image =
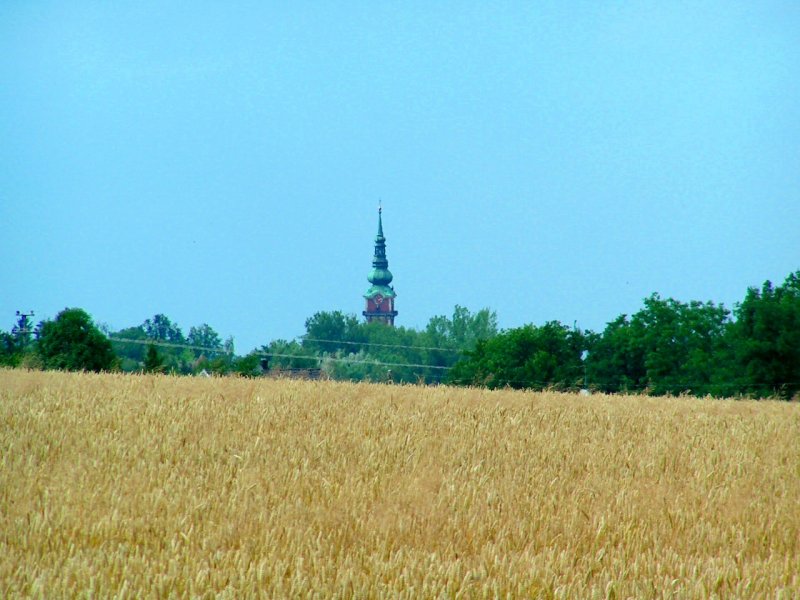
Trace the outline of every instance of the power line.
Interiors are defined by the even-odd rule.
[[[367,342],[359,342],[336,340],[331,340],[302,337],[298,338],[305,342],[328,343],[362,346],[370,346],[388,348],[399,348],[408,349],[429,350],[458,353],[462,352],[460,349],[425,346],[390,344],[386,344]]]
[[[250,354],[266,357],[288,358],[318,361],[328,361],[355,364],[418,368],[444,370],[449,370],[451,367],[429,365],[409,363],[403,363],[376,361],[365,361],[352,358],[347,358],[327,356],[312,356],[291,354],[273,353],[261,351],[255,351]],[[118,343],[130,343],[144,345],[152,345],[162,347],[191,349],[196,350],[212,352],[222,354],[227,353],[223,350],[191,345],[166,342],[155,340],[137,340],[109,337],[110,341]]]
[[[108,339],[113,342],[120,343],[128,343],[144,345],[152,345],[162,347],[180,348],[197,350],[222,354],[232,354],[232,351],[227,351],[222,348],[211,348],[203,346],[192,345],[167,342],[159,340],[152,340],[148,339],[144,340],[138,339],[132,339],[118,338],[109,336]]]
[[[421,369],[431,369],[443,372],[450,371],[452,367],[419,364],[376,361],[364,361],[353,358],[326,356],[313,356],[255,351],[250,354],[265,357],[296,359],[321,362],[326,361],[349,364],[361,364],[368,366],[401,367]],[[621,392],[640,393],[651,387],[657,388],[689,390],[703,386],[722,386],[726,385],[709,382],[685,382],[671,383],[647,382],[640,388],[625,389],[625,384],[614,381],[590,381],[589,387],[617,387],[617,393]],[[152,345],[161,347],[190,349],[223,354],[232,354],[222,349],[217,349],[200,346],[167,342],[156,340],[137,340],[109,337],[110,341],[118,343],[128,343],[144,345]],[[564,382],[498,378],[500,388],[510,385],[517,384],[524,387],[549,387],[562,386],[568,389],[584,388],[583,382],[572,384]],[[796,385],[800,382],[742,382],[733,385],[737,387],[751,388],[774,388],[786,385]],[[486,387],[491,381],[478,382],[462,381],[457,383]],[[406,347],[381,344],[372,344],[376,346],[391,347]],[[412,348],[421,348],[416,345]]]
[[[297,355],[281,354],[262,352],[254,352],[253,354],[266,357],[272,357],[291,358],[322,361],[328,361],[352,364],[362,364],[368,366],[372,365],[383,366],[405,367],[429,369],[446,370],[452,369],[450,367],[429,365],[409,363],[400,363],[376,361],[365,361],[352,358],[345,358],[328,356],[320,357]]]

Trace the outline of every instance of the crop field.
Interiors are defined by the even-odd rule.
[[[0,370],[0,597],[72,597],[469,598],[473,597],[610,598],[800,598],[800,405],[793,403],[654,398],[280,380],[77,374]]]

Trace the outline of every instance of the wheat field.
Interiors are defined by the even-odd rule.
[[[158,376],[72,374],[1,370],[0,381],[0,591],[2,597],[168,598],[172,597],[367,598],[800,598],[800,405],[787,403],[563,394],[285,380],[207,379]]]

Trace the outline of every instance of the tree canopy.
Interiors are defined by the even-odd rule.
[[[207,324],[203,323],[202,325],[190,328],[186,341],[188,345],[215,351],[221,351],[223,346],[222,340],[217,332]]]
[[[44,367],[48,369],[101,371],[112,369],[117,361],[108,339],[94,324],[90,316],[81,308],[69,308],[60,312],[53,321],[44,321],[40,329],[36,349]]]
[[[450,373],[450,382],[462,385],[478,385],[493,388],[503,387],[541,389],[545,388],[564,389],[576,389],[581,387],[584,379],[584,370],[581,356],[586,344],[584,336],[579,330],[572,329],[556,321],[551,321],[540,327],[529,325],[503,332],[491,338],[478,341],[474,350],[467,351],[465,357],[454,366]]]
[[[776,394],[788,399],[800,393],[800,270],[789,275],[783,284],[776,287],[769,281],[765,282],[761,289],[749,288],[744,300],[735,309],[736,320],[729,329],[730,364],[733,370],[727,375],[735,388],[759,397]]]
[[[207,323],[190,327],[188,336],[184,337],[181,327],[164,314],[157,314],[137,326],[128,327],[112,333],[114,348],[121,360],[121,368],[125,371],[156,370],[169,373],[188,374],[199,372],[204,369],[219,373],[228,372],[232,359],[233,343],[231,338],[223,343],[218,333]],[[157,352],[157,358],[152,352],[151,347]]]
[[[629,319],[624,314],[609,323],[602,335],[589,335],[588,352],[586,363],[588,379],[596,389],[608,392],[648,390],[655,394],[692,392],[702,395],[713,391],[721,357],[726,345],[725,335],[729,322],[729,311],[722,306],[694,301],[687,304],[654,294],[644,301],[644,307]]]
[[[472,348],[480,339],[487,339],[497,333],[497,315],[486,308],[473,313],[463,307],[456,305],[452,318],[444,316],[433,317],[423,331],[400,326],[391,328],[380,322],[363,323],[354,314],[346,314],[340,311],[318,312],[306,321],[306,332],[299,347],[284,353],[317,356],[318,365],[331,376],[339,379],[430,383],[442,381],[448,369],[457,362],[461,352]],[[311,359],[300,359],[307,365]]]

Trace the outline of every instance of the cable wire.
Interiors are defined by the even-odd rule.
[[[329,356],[312,356],[255,351],[249,354],[266,357],[297,359],[321,362],[326,361],[349,364],[361,364],[369,366],[401,367],[437,370],[441,372],[449,371],[453,367],[420,364],[376,361],[366,361],[350,358]],[[650,382],[640,389],[623,390],[623,384],[615,381],[609,382],[589,381],[589,387],[617,387],[619,392],[634,393],[641,392],[652,386],[656,388],[690,390],[696,387],[703,386],[726,385],[710,382],[690,382],[668,383]],[[138,340],[110,337],[110,341],[117,343],[128,343],[173,348],[189,349],[218,354],[234,354],[221,348],[211,348],[200,346],[167,342],[159,340]],[[499,378],[502,383],[499,387],[517,384],[524,388],[562,386],[568,389],[579,389],[584,388],[584,383],[568,385],[563,382],[510,379]],[[786,385],[798,385],[800,382],[743,382],[731,384],[736,387],[752,389],[761,387],[774,389]],[[369,344],[375,346],[405,348],[425,348],[417,346],[396,346],[385,344]],[[486,386],[489,381],[479,383],[468,381],[460,381],[455,383]],[[310,339],[307,341],[333,341],[331,340],[314,340]]]
[[[362,346],[369,346],[389,348],[417,349],[420,350],[430,350],[460,353],[462,350],[452,348],[448,348],[424,346],[402,345],[394,344],[386,344],[367,342],[359,342],[335,340],[330,340],[311,338],[300,336],[298,339],[309,342],[342,344]]]
[[[255,351],[249,354],[254,354],[258,356],[269,357],[302,359],[314,361],[327,361],[356,364],[432,369],[443,370],[448,370],[452,367],[407,363],[386,362],[378,361],[366,361],[339,357],[327,356],[312,356],[289,354],[273,353],[262,351]],[[109,337],[110,341],[118,343],[130,343],[144,345],[150,345],[163,347],[193,349],[221,354],[232,354],[231,352],[227,352],[223,349],[216,349],[199,346],[166,342],[155,340],[132,340],[119,338]]]

